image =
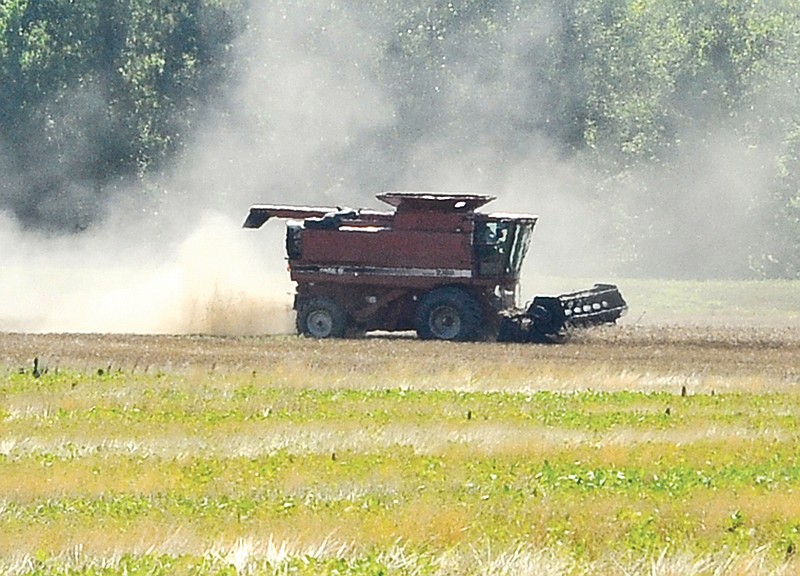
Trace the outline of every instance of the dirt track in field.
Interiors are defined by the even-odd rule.
[[[557,380],[573,372],[615,374],[653,374],[662,379],[676,375],[685,378],[757,380],[765,387],[793,388],[800,385],[800,328],[729,328],[621,326],[592,330],[573,337],[568,343],[557,345],[423,342],[411,337],[387,337],[375,336],[354,340],[316,341],[294,336],[237,337],[89,334],[26,334],[0,333],[0,365],[7,371],[32,370],[35,357],[40,368],[88,371],[106,370],[179,372],[186,371],[245,372],[275,370],[314,373],[337,374],[340,383],[351,375],[376,377],[400,373],[409,381],[435,374],[462,372],[490,379],[493,369],[511,378],[521,378],[545,370]],[[615,387],[626,387],[624,381]]]

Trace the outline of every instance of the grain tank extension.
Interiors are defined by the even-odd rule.
[[[518,307],[517,296],[521,269],[537,219],[534,215],[478,212],[479,208],[495,198],[488,195],[404,192],[388,192],[376,196],[394,209],[384,211],[330,207],[253,205],[243,227],[259,228],[272,217],[287,219],[286,248],[291,278],[297,285],[294,303],[298,333],[317,338],[342,337],[376,330],[389,331],[415,330],[420,338],[467,341],[490,339],[509,342],[550,342],[560,340],[573,329],[615,322],[628,308],[616,286],[600,283],[589,289],[553,297],[536,297],[524,307]]]

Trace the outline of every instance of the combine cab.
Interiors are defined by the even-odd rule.
[[[389,192],[377,196],[394,209],[385,211],[323,207],[253,205],[243,227],[259,228],[272,217],[287,219],[286,248],[291,278],[298,285],[294,303],[298,333],[317,338],[342,337],[376,330],[389,331],[415,330],[421,339],[469,341],[487,339],[518,342],[545,342],[561,340],[571,329],[616,322],[628,306],[615,286],[599,284],[590,289],[554,297],[537,297],[524,308],[518,308],[517,299],[520,272],[537,219],[534,215],[478,212],[479,208],[495,198],[489,195]]]

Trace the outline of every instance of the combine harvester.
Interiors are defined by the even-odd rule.
[[[616,286],[600,283],[589,289],[553,297],[537,296],[522,309],[517,303],[520,272],[537,219],[534,215],[477,212],[495,197],[473,194],[389,192],[376,196],[394,208],[390,211],[271,205],[251,206],[244,228],[259,228],[272,217],[287,219],[286,248],[291,279],[298,284],[294,301],[298,333],[315,338],[345,337],[371,331],[416,331],[421,339],[468,341],[491,339],[506,342],[558,342],[575,329],[615,322],[628,308]]]

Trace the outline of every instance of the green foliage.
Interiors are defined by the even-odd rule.
[[[226,51],[237,31],[238,3],[197,0],[163,3],[127,0],[117,2],[48,0],[34,1],[4,2],[0,10],[0,84],[4,87],[0,104],[0,148],[6,157],[7,169],[18,181],[0,184],[5,204],[9,205],[25,224],[64,229],[86,226],[101,213],[104,200],[127,178],[134,177],[166,160],[181,147],[192,120],[226,77]]]
[[[581,192],[582,199],[595,204],[597,210],[616,214],[614,236],[620,265],[628,274],[653,273],[653,261],[662,275],[706,277],[797,277],[799,173],[797,163],[798,92],[800,63],[800,4],[795,0],[760,2],[756,0],[712,2],[627,0],[572,0],[565,2],[542,0],[523,5],[498,0],[491,2],[442,2],[416,7],[397,26],[383,65],[400,89],[401,115],[410,132],[422,124],[447,133],[450,145],[460,151],[476,141],[504,150],[503,161],[509,165],[530,155],[530,136],[545,137],[580,165],[592,168]],[[712,176],[711,184],[697,180],[713,161],[732,150],[754,170],[735,176]],[[683,262],[681,251],[707,254],[705,270],[686,271],[681,264],[670,266],[669,261]],[[713,255],[721,253],[733,254],[726,263],[715,265]],[[769,232],[757,238],[741,232],[749,227]],[[731,171],[736,167],[729,162],[711,169]],[[665,246],[677,246],[675,255],[665,251]],[[478,117],[463,128],[465,117]],[[708,221],[716,209],[721,218]]]

